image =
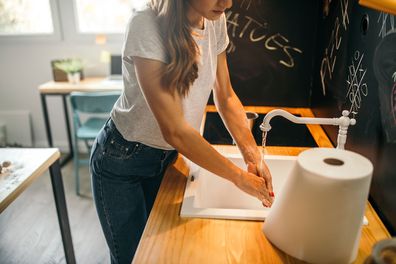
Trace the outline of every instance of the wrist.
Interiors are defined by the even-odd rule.
[[[237,187],[240,186],[241,182],[243,182],[244,175],[245,171],[239,168],[238,169],[238,170],[235,175],[235,176],[232,181]]]
[[[257,146],[253,146],[255,147],[250,147],[246,148],[243,150],[241,150],[245,163],[246,164],[250,163],[257,164],[261,159],[261,154],[258,149]]]

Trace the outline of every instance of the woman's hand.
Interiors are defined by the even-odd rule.
[[[252,173],[241,170],[241,176],[239,180],[235,183],[238,188],[247,193],[257,198],[262,202],[264,206],[269,207],[271,207],[273,200],[267,187],[266,182],[264,178]]]
[[[265,162],[261,159],[261,155],[258,161],[254,162],[247,162],[248,173],[249,172],[259,176],[260,177],[264,178],[266,185],[266,189],[268,190],[269,194],[269,195],[272,199],[273,200],[274,195],[272,181],[272,177],[268,167]]]
[[[274,195],[272,181],[272,177],[269,169],[265,162],[262,158],[261,154],[257,147],[254,145],[243,149],[241,151],[244,158],[244,160],[247,166],[247,171],[260,177],[264,179],[265,183],[266,190],[267,190],[271,199],[269,200],[272,202],[274,198]]]

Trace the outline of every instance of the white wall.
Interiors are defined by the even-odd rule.
[[[121,53],[122,42],[121,39],[117,41],[113,39],[110,44],[100,46],[95,44],[94,37],[86,38],[82,38],[70,37],[73,25],[73,19],[61,19],[65,21],[61,25],[61,35],[64,40],[38,41],[10,41],[0,38],[0,111],[26,110],[30,111],[32,120],[33,140],[33,145],[42,147],[47,146],[47,142],[43,116],[38,88],[39,85],[52,79],[52,74],[50,61],[57,58],[80,57],[88,64],[84,71],[85,76],[107,76],[109,69],[108,64],[100,62],[100,56],[102,49],[117,54]],[[67,139],[61,97],[48,97],[48,107],[54,143],[55,146],[62,148],[67,147]],[[62,16],[62,7],[60,6],[60,12]],[[72,0],[67,0],[70,4]]]

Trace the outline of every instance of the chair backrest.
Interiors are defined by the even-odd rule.
[[[73,92],[70,94],[70,98],[73,111],[76,111],[82,113],[95,113],[100,114],[105,113],[109,113],[114,105],[116,101],[119,97],[121,93],[119,92]]]

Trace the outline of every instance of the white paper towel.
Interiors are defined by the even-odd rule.
[[[297,258],[312,263],[350,263],[356,258],[360,237],[360,233],[373,170],[372,163],[366,158],[356,153],[344,150],[327,148],[315,148],[304,151],[299,155],[294,168],[277,196],[263,227],[263,231],[267,238],[280,249]]]

